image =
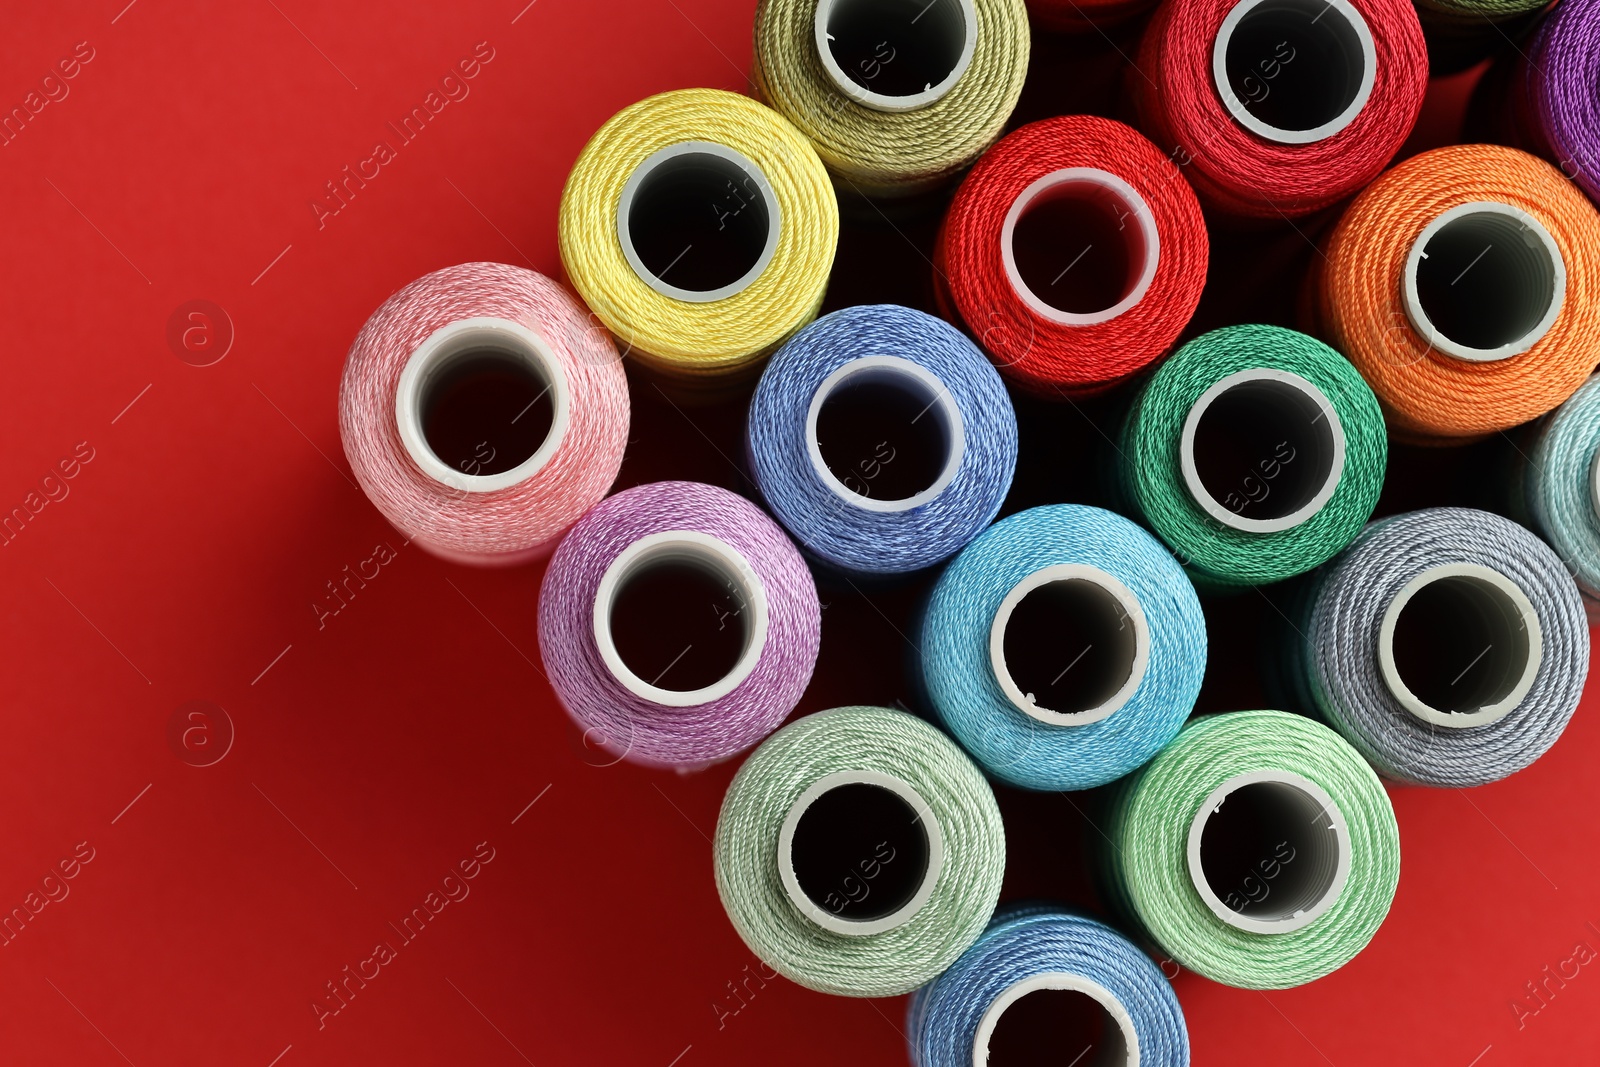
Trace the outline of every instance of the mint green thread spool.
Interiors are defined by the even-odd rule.
[[[1333,556],[1359,533],[1378,501],[1387,461],[1386,429],[1376,397],[1354,367],[1333,349],[1302,333],[1274,326],[1246,325],[1213,330],[1187,343],[1157,370],[1133,403],[1122,434],[1121,478],[1126,501],[1186,566],[1197,585],[1224,588],[1272,583],[1309,571]]]
[[[790,980],[817,991],[850,996],[893,996],[912,991],[941,973],[982,934],[998,899],[1005,860],[1004,829],[992,791],[980,771],[951,739],[915,716],[884,708],[856,706],[823,711],[797,720],[762,742],[733,779],[724,800],[713,845],[716,885],[731,923],[754,954]]]
[[[1304,984],[1342,967],[1370,942],[1390,908],[1399,876],[1399,836],[1393,809],[1379,780],[1358,753],[1328,727],[1290,713],[1261,710],[1208,716],[1193,720],[1153,762],[1116,788],[1109,815],[1106,881],[1112,900],[1180,965],[1219,982],[1241,988],[1280,989]]]

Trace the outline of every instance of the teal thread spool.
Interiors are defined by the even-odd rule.
[[[1523,476],[1527,507],[1535,526],[1560,556],[1588,598],[1600,597],[1600,376],[1592,377],[1540,425]]]
[[[1328,727],[1289,713],[1265,710],[1236,712],[1194,719],[1147,767],[1117,786],[1109,815],[1106,889],[1113,902],[1180,965],[1225,984],[1254,989],[1288,988],[1320,978],[1348,962],[1369,943],[1388,911],[1398,882],[1400,856],[1397,822],[1381,783],[1359,754]]]
[[[894,997],[934,979],[980,936],[997,903],[1005,862],[1004,829],[988,782],[956,744],[930,725],[906,713],[877,707],[843,707],[800,718],[769,738],[754,752],[728,786],[713,844],[717,888],[731,922],[754,954],[794,982],[819,991],[850,996]]]
[[[1186,566],[1198,585],[1224,588],[1273,583],[1310,570],[1329,559],[1355,537],[1370,516],[1381,491],[1387,459],[1385,424],[1375,396],[1355,368],[1333,349],[1302,333],[1274,326],[1246,325],[1214,330],[1186,344],[1155,372],[1133,403],[1122,434],[1120,476],[1127,503]]]

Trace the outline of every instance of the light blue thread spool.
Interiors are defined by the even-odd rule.
[[[773,514],[814,558],[849,575],[894,575],[920,570],[954,555],[993,520],[1009,488],[1016,463],[1017,433],[1013,408],[999,376],[977,346],[947,323],[918,311],[888,304],[848,307],[819,319],[796,335],[771,359],[750,401],[746,444],[755,481]]]
[[[1206,630],[1198,598],[1182,567],[1154,537],[1132,522],[1102,508],[1054,504],[1014,514],[983,533],[950,564],[932,590],[919,634],[922,690],[945,725],[990,775],[1023,789],[1078,790],[1103,785],[1145,764],[1178,731],[1194,705],[1206,666]]]
[[[1039,1007],[1065,1009],[1074,993],[1087,999],[1102,1017],[1098,1039],[1080,1049],[1064,1032],[1050,1034],[1055,1062],[1150,1067],[1186,1067],[1190,1059],[1187,1027],[1176,996],[1160,970],[1140,950],[1108,926],[1046,906],[1028,905],[1001,908],[983,935],[944,974],[917,992],[908,1010],[907,1038],[914,1067],[974,1067],[991,1063],[991,1056],[1008,1046],[995,1039],[1008,1012],[1016,1016],[1033,1013],[1015,1010],[1025,998],[1044,996],[1056,1001]],[[994,1067],[1003,1067],[999,1054],[994,1056]]]
[[[1544,421],[1535,439],[1524,478],[1527,507],[1539,531],[1554,548],[1589,598],[1600,597],[1600,461],[1600,376],[1594,376]]]

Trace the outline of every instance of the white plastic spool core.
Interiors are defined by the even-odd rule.
[[[494,317],[476,317],[452,322],[436,330],[413,351],[403,367],[395,395],[394,413],[401,444],[422,473],[453,489],[474,494],[512,487],[537,473],[559,449],[570,421],[571,393],[564,368],[539,335],[521,323]],[[504,384],[508,379],[531,394],[523,415],[547,394],[551,403],[551,422],[542,442],[525,458],[508,469],[485,473],[484,467],[499,458],[496,445],[503,449],[519,415],[510,415],[505,425],[483,424],[484,443],[452,466],[436,452],[428,433],[429,414],[443,392],[463,386]]]
[[[1130,1014],[1121,1001],[1100,983],[1081,975],[1064,972],[1044,972],[1016,982],[1005,988],[989,1005],[979,1021],[972,1044],[972,1067],[1022,1067],[1021,1059],[998,1054],[991,1057],[991,1042],[1003,1015],[1030,994],[1060,992],[1082,994],[1097,1006],[1111,1025],[1104,1026],[1098,1043],[1078,1051],[1057,1039],[1051,1039],[1050,1045],[1061,1067],[1139,1067],[1140,1053],[1137,1032]]]
[[[1187,861],[1191,882],[1203,902],[1220,920],[1240,930],[1261,934],[1286,933],[1306,927],[1335,904],[1348,879],[1352,858],[1346,821],[1336,803],[1321,786],[1298,774],[1277,768],[1236,774],[1213,791],[1194,814],[1187,839]]]
[[[675,530],[651,534],[632,543],[613,560],[602,576],[594,602],[592,627],[597,649],[610,674],[631,693],[660,705],[675,707],[697,706],[722,698],[743,683],[759,661],[767,639],[769,610],[764,584],[749,563],[735,548],[716,537],[695,531]],[[614,634],[614,612],[619,598],[625,595],[630,585],[671,567],[699,572],[713,583],[731,606],[718,611],[715,601],[708,606],[697,601],[674,604],[686,619],[702,622],[712,616],[720,625],[730,623],[740,628],[743,645],[732,668],[711,684],[688,690],[670,689],[657,685],[680,660],[668,660],[651,680],[642,679],[623,657]],[[676,633],[673,618],[652,617],[650,626],[659,633]],[[687,647],[678,654],[680,658],[693,650]]]
[[[1457,728],[1483,726],[1499,720],[1518,706],[1535,683],[1542,660],[1542,629],[1537,611],[1524,591],[1503,573],[1479,564],[1457,563],[1430,567],[1412,578],[1387,605],[1379,623],[1378,665],[1385,687],[1408,712],[1430,725]]]
[[[914,787],[894,775],[867,770],[833,772],[811,784],[793,803],[779,831],[776,860],[780,879],[793,906],[803,916],[830,932],[850,936],[865,936],[890,930],[909,922],[927,902],[938,882],[946,856],[940,821]]]
[[[1453,358],[1473,362],[1497,362],[1524,353],[1544,337],[1559,315],[1564,301],[1567,278],[1564,258],[1549,231],[1533,216],[1509,204],[1486,201],[1462,204],[1443,212],[1423,229],[1409,251],[1402,276],[1402,303],[1411,326],[1431,347]]]
[[[1360,12],[1346,0],[1242,0],[1231,9],[1218,30],[1212,49],[1212,78],[1224,107],[1241,126],[1264,139],[1284,144],[1308,144],[1329,138],[1349,126],[1370,100],[1378,59],[1372,32]]]
[[[1135,594],[1117,578],[1098,568],[1081,564],[1058,564],[1036,570],[1010,589],[995,613],[989,633],[989,657],[994,679],[1009,701],[1023,714],[1052,726],[1079,726],[1101,721],[1122,708],[1139,688],[1150,660],[1150,627]]]
[[[814,42],[824,70],[838,91],[861,105],[884,112],[906,112],[929,106],[945,96],[969,70],[977,42],[978,24],[973,0],[818,0],[814,17]]]
[[[1098,168],[1072,167],[1044,174],[1021,192],[1010,206],[1000,235],[1003,267],[1012,290],[1030,309],[1050,321],[1065,325],[1092,325],[1109,321],[1141,302],[1155,276],[1160,256],[1160,235],[1147,202],[1128,182],[1116,175]]]
[[[1297,373],[1256,367],[1230,374],[1213,383],[1192,405],[1182,427],[1179,444],[1179,466],[1190,498],[1218,523],[1243,531],[1266,533],[1286,531],[1314,516],[1336,492],[1346,463],[1346,440],[1341,420],[1323,391]]]
[[[940,496],[960,470],[966,443],[963,418],[946,385],[927,369],[898,356],[866,356],[845,363],[828,375],[814,391],[807,413],[805,435],[808,457],[819,480],[846,504],[873,512],[899,512],[919,507]]]
[[[628,177],[618,201],[616,231],[624,257],[640,279],[657,292],[678,300],[703,304],[741,293],[763,273],[775,254],[783,222],[779,202],[763,170],[740,151],[712,141],[686,141],[664,147],[646,158]]]

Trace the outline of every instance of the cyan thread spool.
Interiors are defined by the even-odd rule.
[[[993,520],[1009,488],[1018,450],[1015,417],[1002,381],[981,351],[953,326],[924,313],[890,304],[844,308],[813,322],[772,357],[750,403],[746,443],[755,480],[774,515],[815,559],[851,575],[904,574],[936,564],[958,551]]]
[[[1193,721],[1149,765],[1117,786],[1108,809],[1104,875],[1108,898],[1180,965],[1225,984],[1254,989],[1286,988],[1312,981],[1344,965],[1367,945],[1389,911],[1399,875],[1399,836],[1393,810],[1379,780],[1354,749],[1321,723],[1285,712],[1262,710],[1203,716]]]
[[[1009,784],[1035,790],[1077,790],[1105,784],[1141,766],[1177,733],[1197,697],[1206,662],[1206,627],[1194,589],[1176,560],[1146,531],[1112,512],[1079,505],[1051,505],[1011,515],[980,535],[944,570],[930,595],[917,638],[923,691],[939,718],[988,773]]]
[[[1204,587],[1227,588],[1278,581],[1314,569],[1354,539],[1370,516],[1382,489],[1387,458],[1384,418],[1375,396],[1356,370],[1339,353],[1306,334],[1274,326],[1246,325],[1214,330],[1187,343],[1158,369],[1133,402],[1122,435],[1120,476],[1128,502]]]
[[[1386,777],[1419,784],[1458,787],[1494,782],[1530,765],[1557,741],[1578,705],[1589,664],[1590,639],[1579,592],[1558,556],[1535,535],[1508,519],[1473,509],[1436,508],[1394,516],[1375,523],[1315,577],[1292,646],[1291,675],[1301,699],[1335,728]]]
[[[913,990],[945,970],[981,933],[997,901],[1004,864],[1004,832],[995,800],[981,773],[955,744],[937,730],[907,713],[876,707],[843,707],[803,717],[769,737],[740,768],[724,799],[713,847],[716,885],[730,920],[751,951],[781,974],[813,990],[851,996],[893,996]]]
[[[1600,596],[1600,377],[1592,377],[1540,425],[1528,455],[1522,478],[1527,509],[1538,531],[1557,552],[1591,603]]]
[[[1039,1062],[1039,1050],[1050,1049],[1052,1062],[1120,1067],[1188,1067],[1189,1045],[1185,1020],[1171,984],[1144,953],[1107,925],[1046,905],[1002,906],[982,936],[949,970],[916,993],[908,1009],[907,1040],[914,1067],[1018,1067]]]

